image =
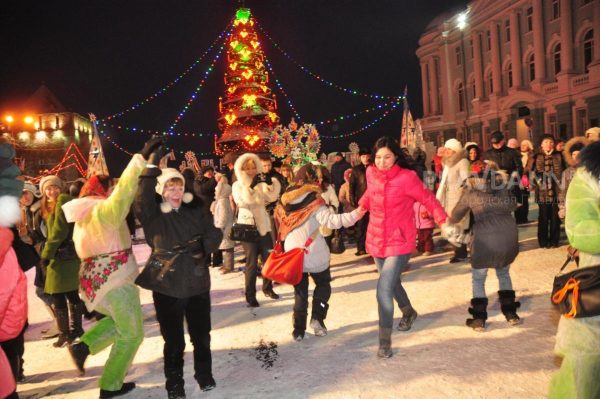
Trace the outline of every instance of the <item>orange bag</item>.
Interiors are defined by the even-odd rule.
[[[318,233],[318,228],[307,240],[303,247],[295,248],[284,252],[282,243],[279,236],[272,251],[266,261],[262,269],[261,273],[263,277],[280,283],[295,285],[299,284],[302,279],[304,256],[308,251],[307,249],[311,244]]]

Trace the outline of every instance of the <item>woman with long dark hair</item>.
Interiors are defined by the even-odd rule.
[[[394,307],[392,299],[396,300],[403,314],[398,326],[398,330],[405,331],[410,329],[417,315],[401,283],[400,276],[416,246],[416,230],[413,206],[416,201],[420,202],[433,217],[437,225],[445,222],[447,215],[431,191],[426,188],[410,166],[396,142],[388,137],[382,137],[376,141],[373,150],[374,165],[367,167],[367,190],[360,200],[359,205],[369,211],[371,216],[367,230],[366,249],[373,258],[380,274],[377,286],[377,298],[379,314],[379,349],[377,355],[383,358],[392,357],[391,341]]]

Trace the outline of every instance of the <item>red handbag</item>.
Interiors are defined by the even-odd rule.
[[[284,252],[282,243],[279,236],[272,251],[263,266],[261,273],[263,277],[281,283],[295,285],[299,284],[302,279],[304,264],[304,255],[309,252],[307,249],[315,239],[318,232],[318,228],[307,240],[303,247],[295,248]]]

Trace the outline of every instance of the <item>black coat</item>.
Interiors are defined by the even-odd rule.
[[[366,169],[367,167],[361,163],[361,164],[353,167],[349,182],[349,191],[350,203],[354,208],[358,207],[358,202],[365,192],[366,192],[367,188]]]
[[[352,168],[351,164],[344,159],[333,164],[331,168],[331,178],[337,195],[339,190],[344,182],[344,172],[348,169]]]
[[[514,149],[509,148],[506,146],[504,146],[499,149],[491,148],[484,152],[483,159],[488,160],[495,162],[499,167],[499,169],[504,170],[509,176],[516,171],[520,177],[523,173],[523,166],[521,160],[520,152]]]
[[[153,252],[160,251],[171,251],[174,246],[183,244],[198,236],[202,237],[203,252],[207,254],[215,252],[218,248],[222,239],[222,232],[214,226],[212,215],[205,206],[184,204],[177,210],[172,210],[165,214],[156,199],[155,187],[160,170],[156,168],[148,168],[140,178],[140,183],[134,203],[134,211],[143,228],[146,240]],[[184,292],[162,293],[171,296],[181,298],[209,292],[210,288],[210,277],[206,264],[206,257],[189,261],[191,256],[187,255],[177,258],[187,265],[192,263],[195,267],[194,273],[188,273],[189,280]]]

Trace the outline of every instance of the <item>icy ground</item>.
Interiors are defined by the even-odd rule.
[[[193,378],[191,346],[188,342],[185,358],[185,378],[188,398],[523,398],[545,398],[549,379],[559,365],[552,352],[558,316],[552,308],[549,299],[553,277],[565,257],[565,246],[558,249],[538,249],[535,237],[536,225],[520,228],[521,252],[512,268],[513,285],[522,304],[519,312],[525,323],[510,328],[501,314],[497,296],[497,280],[492,270],[486,287],[490,301],[488,325],[485,333],[477,333],[464,326],[471,293],[470,266],[466,263],[448,264],[449,252],[413,258],[408,271],[403,274],[404,285],[419,315],[411,331],[393,333],[393,357],[384,361],[376,357],[377,341],[376,268],[369,257],[355,258],[355,248],[348,248],[345,254],[332,256],[333,292],[326,324],[330,333],[325,337],[315,337],[309,328],[304,342],[294,342],[291,336],[292,286],[275,286],[282,299],[271,300],[258,293],[260,307],[253,311],[246,307],[242,292],[244,279],[241,272],[221,275],[212,267],[212,339],[213,371],[218,387],[210,392],[201,392]],[[58,398],[81,399],[98,397],[98,380],[109,350],[88,358],[86,376],[78,377],[67,350],[52,348],[52,340],[40,340],[40,330],[48,325],[48,316],[32,285],[33,275],[29,275],[29,321],[31,325],[26,335],[25,368],[26,381],[17,387],[21,398]],[[145,338],[125,381],[136,381],[138,388],[122,398],[165,398],[162,358],[163,344],[149,291],[142,291]],[[134,247],[140,263],[148,256],[147,246]],[[395,323],[401,315],[396,307]]]

